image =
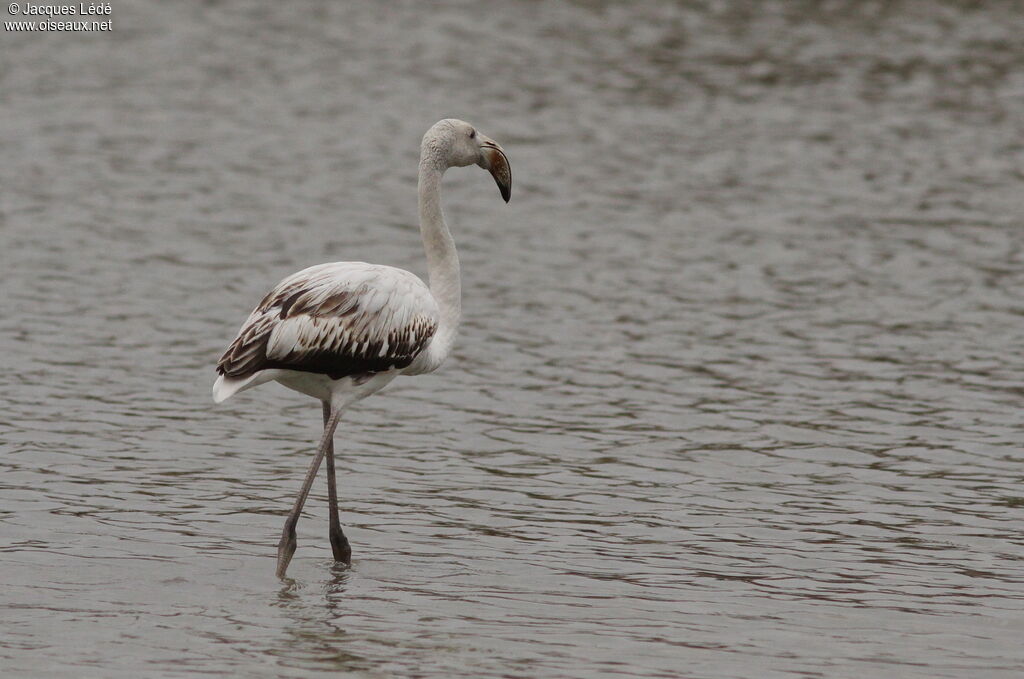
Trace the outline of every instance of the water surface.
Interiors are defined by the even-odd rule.
[[[0,429],[0,665],[10,677],[358,676],[537,677],[1018,677],[1024,662],[1022,319],[1024,67],[1020,12],[993,4],[979,12],[939,3],[386,3],[203,3],[138,2],[114,6],[112,34],[4,34],[0,47],[0,271],[2,275]],[[414,218],[418,137],[439,117],[465,117],[507,148],[516,178],[512,203],[503,205],[489,176],[472,168],[448,174],[445,201],[464,267],[464,329],[454,355],[439,374],[403,381],[351,411],[337,434],[343,520],[355,551],[350,571],[331,564],[323,480],[309,500],[288,582],[274,579],[276,540],[319,433],[319,406],[273,385],[213,407],[209,395],[215,359],[266,288],[289,273],[318,262],[356,258],[425,271]]]

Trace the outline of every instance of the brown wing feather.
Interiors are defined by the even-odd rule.
[[[407,367],[425,347],[437,329],[438,315],[436,304],[426,287],[418,278],[402,270],[359,263],[338,263],[311,268],[285,279],[260,302],[218,363],[216,371],[229,377],[244,377],[264,369],[279,368],[325,374],[334,379]]]

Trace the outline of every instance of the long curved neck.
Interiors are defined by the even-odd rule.
[[[421,159],[419,170],[418,198],[421,233],[427,260],[430,289],[440,308],[440,323],[430,347],[431,369],[436,368],[448,355],[454,342],[461,315],[461,286],[459,261],[454,241],[445,221],[441,206],[440,184],[445,168],[436,155],[425,153]]]

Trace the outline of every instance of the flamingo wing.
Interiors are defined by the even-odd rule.
[[[217,373],[230,378],[244,378],[262,370],[274,368],[320,373],[335,379],[348,376],[369,374],[407,367],[425,347],[436,332],[439,321],[438,306],[426,285],[415,275],[397,268],[356,262],[338,262],[310,267],[283,280],[265,297],[251,314],[217,364]]]

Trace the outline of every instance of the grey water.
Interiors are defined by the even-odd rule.
[[[1024,667],[1024,190],[1024,10],[1009,3],[876,2],[251,3],[113,3],[110,33],[4,33],[0,38],[0,674],[5,677],[921,677],[1019,677]],[[426,273],[414,215],[419,136],[439,117],[464,117],[506,147],[515,182],[507,207],[487,174],[474,168],[448,172],[444,200],[464,265],[464,326],[454,355],[438,374],[399,381],[348,413],[337,433],[342,518],[355,552],[351,570],[333,565],[327,536],[326,483],[319,478],[298,530],[299,547],[286,581],[274,577],[277,538],[321,430],[318,404],[271,384],[214,407],[209,394],[216,359],[257,300],[281,277],[324,260],[372,260]]]

